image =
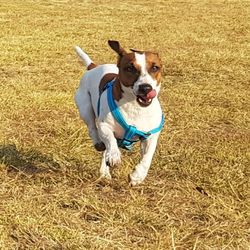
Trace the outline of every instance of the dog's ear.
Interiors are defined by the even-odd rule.
[[[140,54],[143,54],[145,52],[138,50],[134,49],[130,49],[130,51]]]
[[[108,40],[108,43],[111,48],[120,56],[122,56],[126,54],[126,52],[120,45],[118,41],[110,40]]]

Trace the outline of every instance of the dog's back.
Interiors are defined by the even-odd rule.
[[[90,96],[90,100],[94,111],[97,117],[97,105],[100,93],[100,84],[105,75],[106,76],[110,74],[117,75],[118,73],[118,69],[116,65],[114,64],[105,64],[103,65],[99,65],[92,69],[85,72],[81,79],[79,88],[78,89],[75,96],[75,100],[79,109],[81,109],[81,105],[86,105],[86,102],[82,103],[82,100],[86,99],[87,96]]]
[[[83,109],[82,104],[83,106],[82,100],[86,99],[86,96],[90,95],[90,100],[95,114],[97,117],[97,105],[100,93],[100,86],[105,84],[108,80],[112,80],[108,78],[106,79],[105,80],[105,76],[116,76],[118,73],[118,69],[116,65],[114,64],[108,64],[98,65],[93,62],[90,58],[80,47],[76,46],[75,50],[81,60],[85,65],[87,70],[81,79],[79,88],[76,93],[75,98],[76,103],[79,109]]]

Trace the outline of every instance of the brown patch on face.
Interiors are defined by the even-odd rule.
[[[109,74],[104,75],[100,82],[99,89],[99,94],[101,95],[103,91],[106,84],[111,81],[118,76],[116,75],[118,74],[111,73],[107,73]],[[122,91],[120,83],[118,79],[117,78],[113,86],[113,96],[116,101],[119,101],[122,97]]]
[[[134,84],[137,80],[140,75],[140,70],[141,72],[140,66],[136,64],[135,54],[133,53],[128,53],[119,58],[118,61],[119,75],[119,79],[122,84],[127,87],[133,87]]]
[[[108,43],[111,48],[118,54],[118,61],[117,65],[119,69],[119,73],[118,80],[119,78],[119,83],[122,84],[127,87],[133,87],[134,84],[137,80],[140,75],[141,70],[139,65],[136,65],[135,54],[135,53],[128,53],[121,47],[119,41],[109,40]],[[130,50],[133,52],[137,51],[139,54],[139,51],[135,50]]]
[[[149,52],[145,52],[146,60],[146,65],[148,73],[152,76],[152,78],[157,80],[157,84],[160,84],[162,69],[162,65],[161,60],[158,54],[157,53]]]

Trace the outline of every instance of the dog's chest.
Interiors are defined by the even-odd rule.
[[[138,130],[142,131],[147,132],[159,126],[161,122],[162,116],[162,111],[159,102],[156,98],[149,107],[143,108],[137,106],[136,101],[128,102],[123,102],[117,103],[119,107],[120,112],[127,124],[130,125],[135,126]],[[125,130],[121,126],[114,118],[108,106],[106,92],[102,98],[102,104],[101,113],[99,119],[99,121],[107,123],[112,129],[114,133],[116,138],[123,138]],[[133,138],[136,139],[138,138]]]

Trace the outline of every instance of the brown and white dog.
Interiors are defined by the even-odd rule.
[[[162,68],[162,63],[157,53],[133,50],[129,54],[121,47],[118,41],[108,41],[109,45],[118,55],[118,61],[117,65],[113,64],[95,65],[86,53],[76,46],[76,52],[86,66],[88,71],[84,74],[80,82],[80,85],[75,95],[75,101],[79,110],[80,116],[84,121],[88,127],[88,131],[95,147],[99,151],[104,151],[100,172],[102,177],[111,178],[109,167],[121,163],[121,154],[117,142],[117,138],[123,138],[124,134],[124,130],[113,116],[110,110],[107,98],[107,91],[103,90],[104,85],[113,79],[115,79],[112,91],[113,97],[123,116],[127,123],[133,125],[138,129],[146,132],[158,127],[162,120],[162,111],[157,97],[160,90],[160,83]],[[130,184],[135,185],[141,183],[147,175],[156,147],[160,131],[151,135],[145,140],[141,140],[141,161],[136,166],[134,170],[129,176]],[[98,100],[100,105],[98,110]]]

